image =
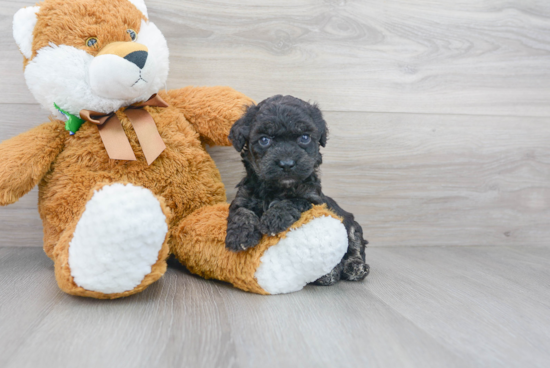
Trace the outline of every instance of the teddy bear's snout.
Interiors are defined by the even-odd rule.
[[[114,42],[105,46],[93,59],[89,68],[89,81],[93,92],[99,96],[106,98],[123,99],[134,99],[144,94],[143,98],[149,98],[146,96],[151,81],[153,81],[156,75],[155,64],[155,59],[150,57],[148,46],[135,42]]]

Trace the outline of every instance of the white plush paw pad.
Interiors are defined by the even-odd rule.
[[[286,238],[282,239],[278,244],[269,248],[262,256],[260,265],[256,271],[255,276],[259,285],[270,294],[288,293],[300,290],[307,284],[330,272],[342,259],[347,250],[348,243],[347,233],[343,224],[337,219],[330,217],[321,217],[313,220],[297,229],[288,232]]]
[[[105,293],[118,293],[134,289],[151,271],[151,267],[157,260],[168,230],[166,219],[159,202],[148,189],[131,185],[113,184],[102,188],[94,193],[77,225],[69,250],[69,264],[74,281],[79,286],[85,289]]]

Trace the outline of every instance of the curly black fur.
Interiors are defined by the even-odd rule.
[[[243,117],[236,122],[230,132],[229,138],[236,150],[241,152],[242,160],[246,170],[246,176],[238,185],[238,192],[230,207],[226,243],[227,248],[234,251],[240,251],[257,245],[263,234],[274,235],[286,230],[301,217],[301,213],[311,208],[313,204],[325,204],[334,212],[343,218],[345,227],[348,233],[348,250],[341,263],[335,267],[332,271],[315,282],[320,285],[332,285],[341,279],[356,281],[364,279],[369,272],[369,267],[365,262],[365,248],[367,241],[363,239],[362,227],[354,220],[354,215],[345,211],[331,198],[323,195],[317,171],[322,162],[322,157],[319,148],[326,145],[328,131],[321,112],[318,107],[291,96],[277,95],[249,107]]]

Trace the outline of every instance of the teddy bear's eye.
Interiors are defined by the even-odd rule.
[[[98,43],[98,39],[95,37],[89,37],[85,42],[86,46],[91,47],[96,47]]]
[[[135,31],[131,29],[128,29],[126,32],[129,34],[133,42],[134,41],[137,39],[137,35]]]

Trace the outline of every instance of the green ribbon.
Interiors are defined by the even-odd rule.
[[[70,132],[70,134],[73,135],[79,130],[81,126],[85,121],[79,117],[68,112],[62,109],[55,103],[54,102],[54,107],[62,114],[67,118],[67,120],[65,124],[65,130],[71,131]]]

